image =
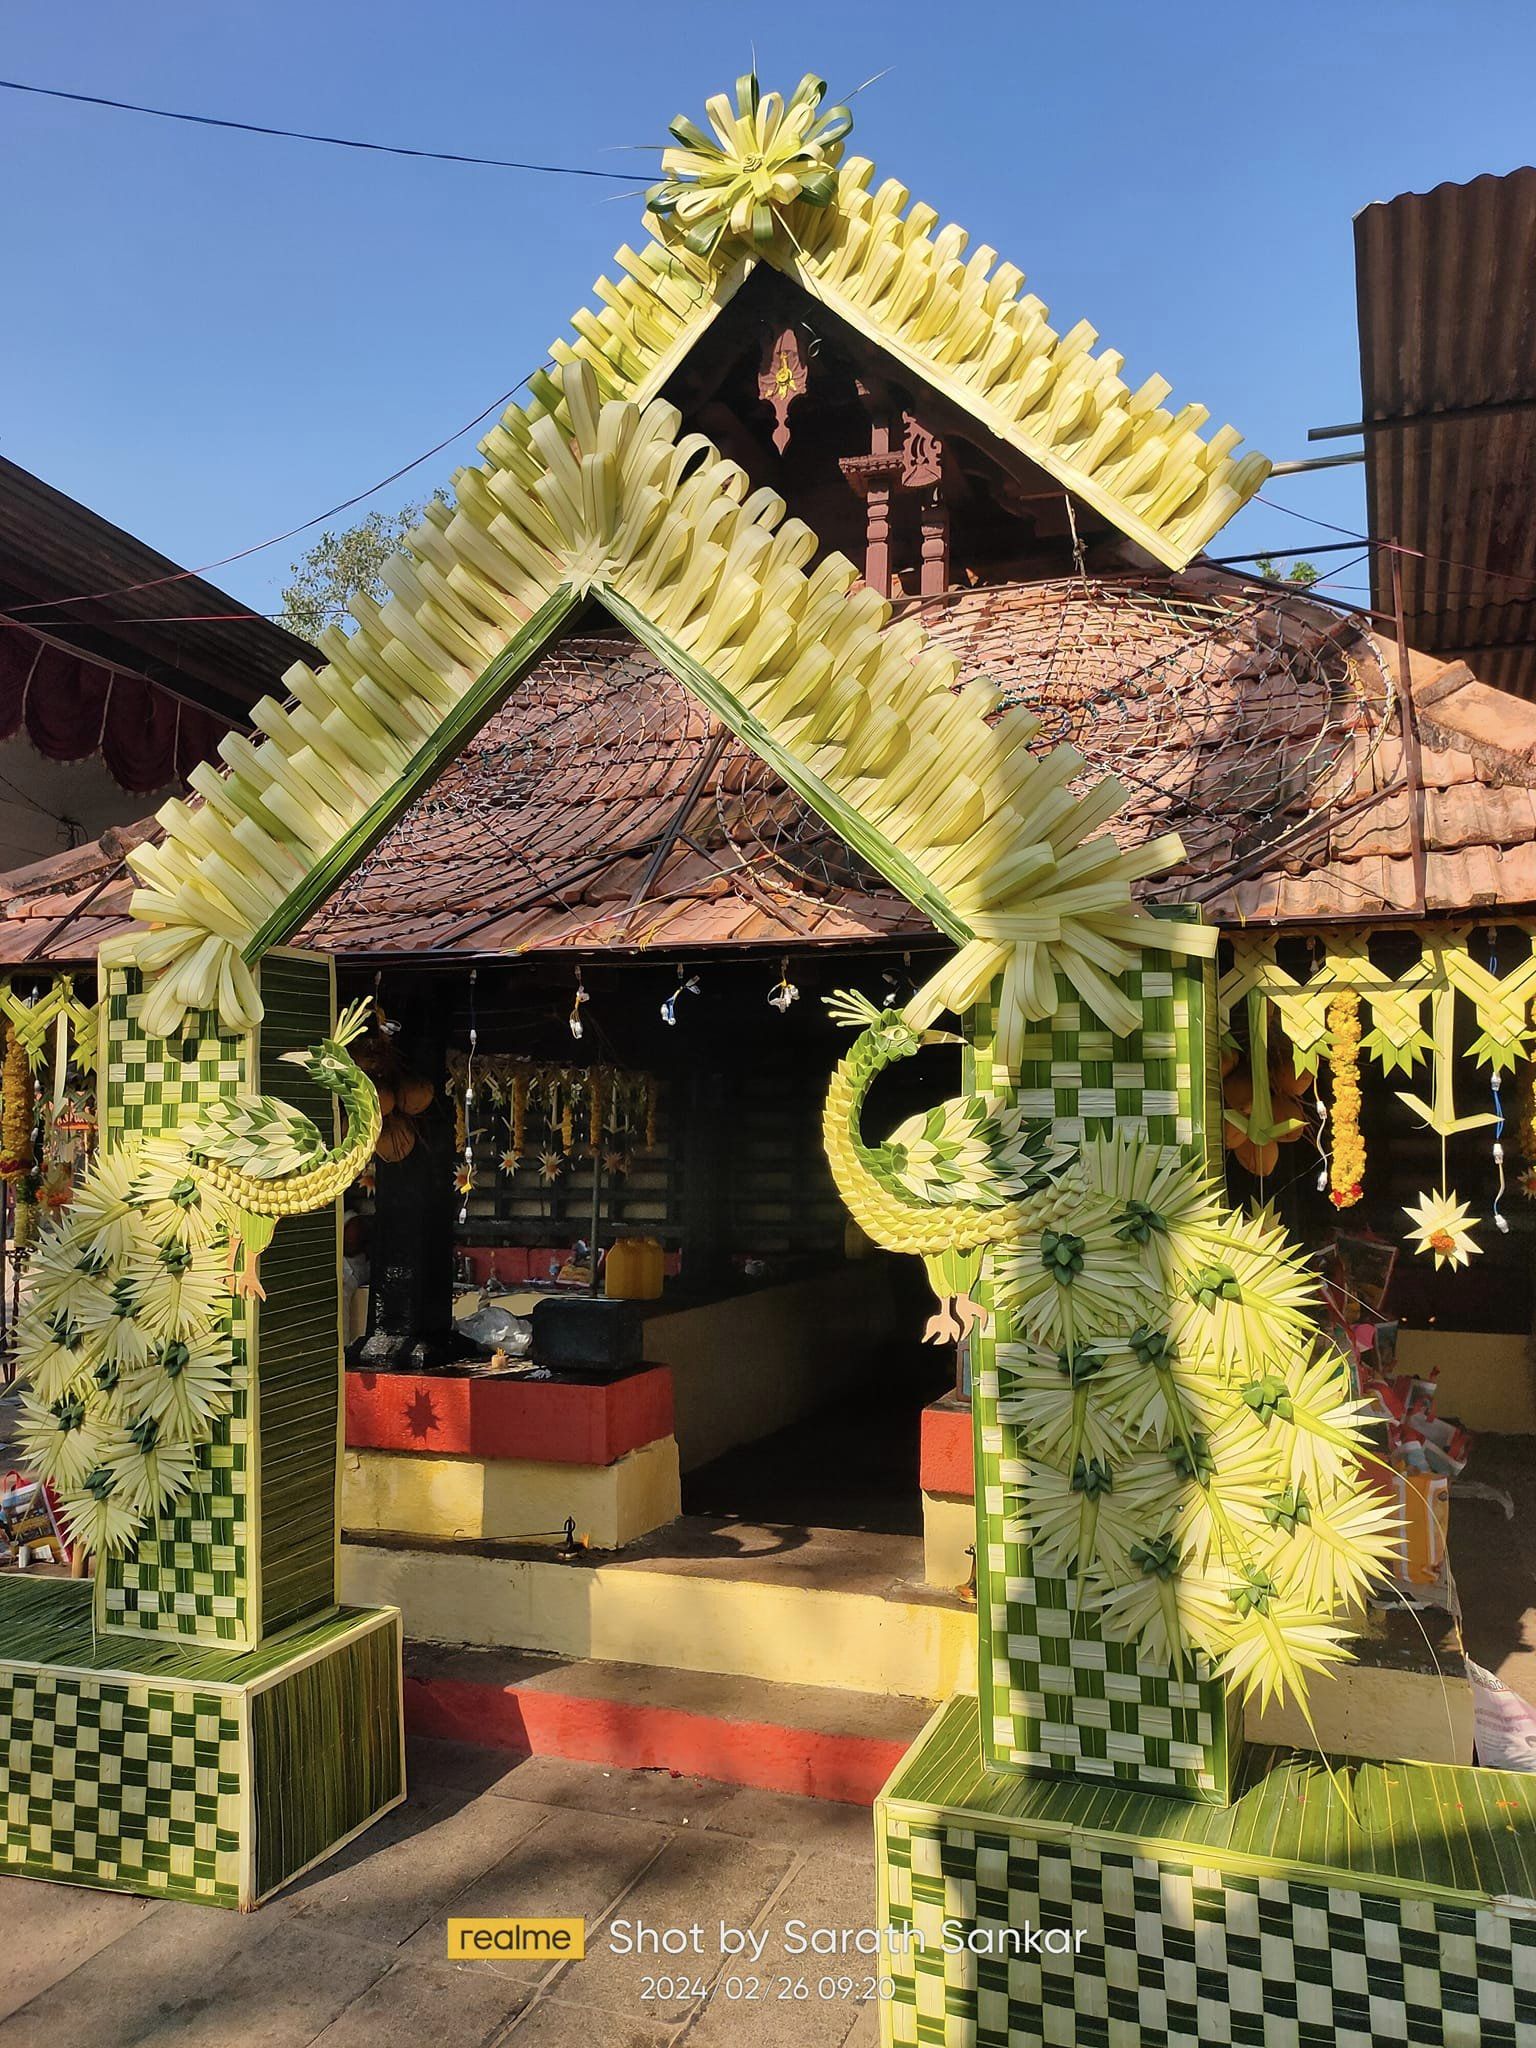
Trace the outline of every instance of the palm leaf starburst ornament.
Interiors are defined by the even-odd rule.
[[[1475,1220],[1469,1206],[1452,1191],[1437,1190],[1421,1195],[1417,1204],[1404,1207],[1414,1227],[1409,1234],[1419,1255],[1432,1255],[1437,1268],[1466,1266],[1482,1250],[1470,1234]]]
[[[822,109],[827,83],[807,73],[787,102],[777,93],[762,94],[755,73],[738,77],[734,109],[729,95],[717,94],[705,104],[710,133],[680,114],[669,126],[676,143],[662,153],[663,180],[647,192],[648,207],[664,225],[674,223],[693,254],[708,257],[727,236],[759,246],[773,241],[782,211],[800,201],[822,209],[833,201],[837,188],[836,169],[853,117],[844,105]]]

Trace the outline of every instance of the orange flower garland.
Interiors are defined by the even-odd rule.
[[[1332,1076],[1332,1144],[1330,1164],[1330,1200],[1338,1208],[1350,1207],[1361,1199],[1366,1156],[1361,1124],[1360,1055],[1361,1029],[1359,996],[1352,992],[1340,992],[1332,997],[1327,1008]]]
[[[0,1178],[15,1184],[33,1172],[34,1166],[34,1136],[35,1096],[29,1055],[20,1034],[13,1026],[8,1030],[3,1065],[0,1069],[0,1163]]]

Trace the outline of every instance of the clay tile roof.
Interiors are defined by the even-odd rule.
[[[1418,912],[1413,820],[1420,821],[1425,911],[1536,908],[1536,708],[1485,688],[1461,665],[1411,658],[1415,745],[1404,743],[1389,654],[1360,624],[1315,602],[1197,569],[1178,576],[1136,576],[962,591],[916,605],[930,631],[957,652],[963,677],[984,672],[1041,718],[1040,746],[1069,740],[1085,756],[1085,779],[1109,769],[1126,781],[1129,802],[1113,829],[1128,844],[1172,829],[1184,838],[1186,863],[1155,886],[1159,898],[1195,898],[1217,923],[1363,921]],[[304,938],[352,959],[429,952],[484,956],[533,950],[842,944],[927,934],[927,926],[640,648],[617,634],[563,640],[312,923]],[[0,962],[87,959],[126,913],[125,832],[0,878]]]

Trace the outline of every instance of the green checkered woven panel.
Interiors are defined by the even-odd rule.
[[[1338,1763],[1331,1783],[1320,1762],[1255,1751],[1231,1807],[990,1774],[977,1763],[976,1702],[957,1697],[935,1717],[876,1806],[880,1927],[890,1929],[881,2043],[955,2048],[1167,2048],[1526,2048],[1536,2033],[1536,1787],[1519,1774],[1430,1766]]]
[[[1035,1575],[1026,1544],[1008,1540],[1003,1532],[1025,1476],[1023,1431],[999,1417],[999,1400],[1007,1395],[1007,1349],[1017,1335],[1006,1313],[996,1307],[984,1272],[981,1301],[992,1313],[971,1338],[975,1431],[980,1698],[984,1755],[995,1768],[1047,1770],[1219,1800],[1227,1798],[1241,1738],[1239,1710],[1224,1686],[1194,1659],[1180,1672],[1140,1657],[1133,1646],[1105,1641],[1092,1615],[1079,1608],[1075,1581]],[[1064,977],[1058,982],[1062,1006],[1026,1044],[1016,1098],[1067,1144],[1121,1129],[1192,1155],[1205,1154],[1213,1136],[1214,1031],[1207,968],[1166,955],[1150,954],[1120,985],[1143,1008],[1143,1028],[1119,1039],[1084,1009]],[[996,1012],[981,1005],[967,1019],[968,1087],[996,1089],[990,1055]]]
[[[239,1646],[251,1640],[249,1535],[253,1466],[247,1305],[232,1301],[233,1402],[199,1458],[192,1490],[170,1513],[151,1522],[133,1553],[109,1561],[101,1576],[98,1613],[101,1626]],[[102,1002],[103,1142],[110,1148],[130,1134],[156,1134],[215,1098],[234,1095],[244,1081],[249,1042],[221,1033],[216,1015],[201,1013],[178,1042],[147,1039],[137,1022],[143,990],[137,970],[115,966],[106,973]]]
[[[0,1667],[0,1758],[4,1758],[3,1867],[9,1871],[236,1904],[239,1891],[241,1831],[241,1732],[234,1698],[187,1687],[119,1683],[77,1672]]]

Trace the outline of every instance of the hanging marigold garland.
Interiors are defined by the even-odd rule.
[[[1332,1076],[1332,1150],[1330,1164],[1330,1200],[1338,1208],[1350,1207],[1361,1199],[1366,1161],[1365,1145],[1361,1125],[1360,1053],[1361,1031],[1359,996],[1351,991],[1340,991],[1330,999],[1327,1012]]]
[[[511,1118],[510,1131],[512,1152],[520,1158],[527,1152],[527,1133],[526,1129],[529,1092],[529,1078],[526,1071],[520,1070],[514,1074],[511,1084]]]
[[[13,1026],[7,1032],[3,1064],[0,1068],[0,1178],[14,1185],[33,1173],[34,1165],[35,1090],[28,1050],[19,1031]]]
[[[1529,1051],[1520,1069],[1515,1115],[1516,1133],[1514,1151],[1522,1164],[1516,1182],[1527,1197],[1536,1200],[1536,1060],[1529,1057]],[[1536,996],[1528,1006],[1528,1022],[1536,1032]]]

